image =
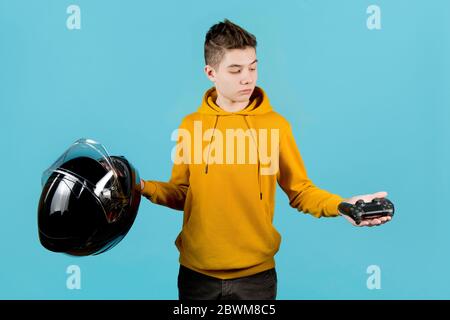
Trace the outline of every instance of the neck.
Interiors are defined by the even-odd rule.
[[[245,101],[234,101],[223,96],[219,93],[218,92],[217,97],[217,98],[215,102],[220,108],[228,112],[236,112],[240,111],[244,109],[248,106],[249,102],[249,100]]]

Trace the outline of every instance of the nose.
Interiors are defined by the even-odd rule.
[[[242,71],[240,81],[241,85],[248,85],[252,83],[255,79],[255,74],[251,72],[251,71],[246,68],[245,67]]]
[[[241,84],[243,85],[247,85],[252,83],[253,81],[253,80],[250,75],[247,75],[246,77],[241,80]]]

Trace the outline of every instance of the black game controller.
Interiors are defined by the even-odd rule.
[[[338,206],[339,211],[343,214],[348,216],[352,218],[358,226],[363,220],[369,219],[373,219],[381,217],[388,216],[392,217],[394,214],[394,204],[389,200],[385,198],[376,198],[369,202],[364,202],[364,200],[358,200],[355,204],[351,204],[346,202],[341,202]]]

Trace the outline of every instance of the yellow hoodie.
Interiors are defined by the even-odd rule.
[[[205,94],[201,105],[197,112],[187,115],[182,121],[178,135],[177,152],[183,161],[174,161],[171,178],[168,182],[145,181],[142,195],[154,203],[178,210],[184,210],[183,227],[175,242],[180,254],[179,262],[192,270],[221,279],[228,279],[251,275],[275,267],[274,256],[280,247],[281,237],[273,225],[275,193],[277,182],[288,196],[290,206],[317,217],[338,215],[337,206],[343,199],[339,196],[318,188],[308,178],[305,167],[287,120],[273,110],[265,93],[261,88],[256,87],[246,108],[238,112],[227,112],[215,104],[217,94],[215,88],[209,89]],[[237,134],[245,132],[245,145],[239,143]]]

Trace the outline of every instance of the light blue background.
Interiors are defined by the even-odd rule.
[[[275,109],[290,121],[311,178],[318,186],[346,197],[385,190],[396,205],[397,216],[390,224],[374,228],[355,228],[342,219],[316,219],[292,209],[285,194],[278,188],[275,225],[283,237],[277,260],[278,299],[450,299],[449,213],[450,64],[450,1],[260,1],[11,1],[0,0],[0,144],[1,148],[0,299],[177,299],[178,254],[174,242],[182,224],[182,212],[155,205],[143,198],[136,221],[126,238],[112,250],[99,256],[77,258],[45,250],[39,243],[36,223],[41,174],[76,138],[87,137],[98,140],[114,155],[124,155],[138,168],[143,178],[166,181],[170,178],[172,141],[170,135],[185,115],[196,110],[206,89],[212,85],[203,73],[203,43],[205,34],[211,25],[228,18],[258,36],[259,85],[265,89]],[[369,31],[366,26],[366,9],[371,3],[381,7],[382,29]],[[81,268],[81,290],[66,289],[66,268],[73,263]],[[68,30],[66,9],[72,3],[81,7],[81,30]],[[381,290],[369,290],[366,285],[368,265],[378,265],[381,269]]]

